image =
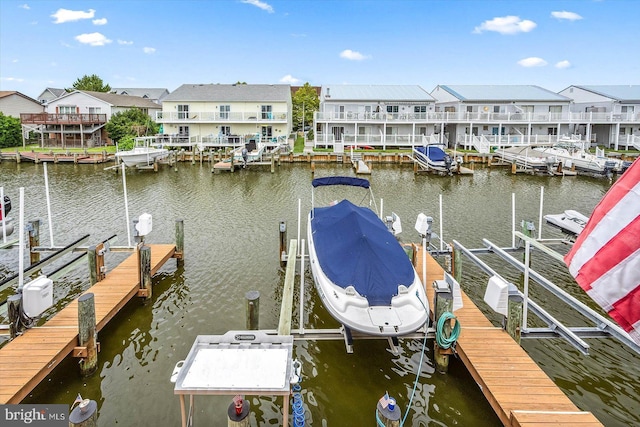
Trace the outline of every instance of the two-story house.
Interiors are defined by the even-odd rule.
[[[157,122],[162,124],[162,134],[185,141],[190,145],[201,144],[207,146],[239,145],[250,138],[259,140],[269,146],[274,146],[287,141],[292,125],[291,120],[292,102],[290,86],[281,84],[274,85],[264,84],[184,84],[163,99],[161,112],[157,114]]]
[[[65,89],[47,87],[37,98],[37,99],[41,104],[45,104],[50,101],[59,97],[67,93]]]
[[[56,145],[64,147],[74,146],[79,147],[102,145],[109,142],[104,127],[113,114],[135,108],[139,109],[149,115],[151,120],[162,107],[153,102],[139,97],[99,92],[77,90],[54,99],[46,104],[46,113],[30,114],[20,114],[23,130],[34,131],[40,134],[41,145]]]
[[[110,92],[115,94],[122,95],[136,96],[142,98],[147,99],[157,104],[161,104],[164,98],[169,95],[169,91],[165,88],[112,88]]]
[[[434,98],[418,85],[324,85],[321,90],[319,111],[314,116],[314,126],[316,131],[315,146],[332,146],[337,152],[348,146],[375,146],[383,149],[388,146],[405,147],[424,144],[428,137],[436,134],[436,123],[430,118],[429,113],[433,113],[435,106]]]
[[[490,145],[527,144],[541,142],[552,142],[564,135],[574,134],[575,126],[570,120],[569,114],[571,99],[562,95],[534,85],[438,85],[430,93],[436,101],[436,110],[439,116],[444,122],[444,131],[450,143],[467,147],[475,147],[483,151],[480,147]]]
[[[580,123],[579,132],[589,136],[589,140],[597,139],[597,143],[609,146],[613,145],[617,150],[619,146],[633,146],[640,150],[640,85],[600,85],[584,86],[572,85],[558,93],[572,99],[571,110],[574,116],[582,118]]]

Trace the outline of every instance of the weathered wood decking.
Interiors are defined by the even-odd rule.
[[[563,426],[578,426],[585,427],[602,425],[592,413],[580,410],[555,384],[547,375],[511,337],[506,331],[493,325],[464,292],[462,292],[463,307],[454,313],[461,325],[461,332],[456,349],[459,357],[473,377],[497,415],[505,426],[524,427]],[[434,312],[434,295],[433,280],[443,279],[443,268],[428,254],[427,259],[427,284],[426,288],[432,315]],[[420,248],[416,257],[416,271],[422,275],[422,253]]]
[[[78,302],[76,298],[42,326],[30,329],[0,349],[0,404],[16,404],[26,397],[78,344]],[[94,294],[97,331],[101,330],[138,291],[139,286],[137,253],[133,253],[115,268],[102,280],[86,291]],[[174,254],[176,249],[175,245],[163,244],[155,244],[151,246],[151,275],[155,274]]]

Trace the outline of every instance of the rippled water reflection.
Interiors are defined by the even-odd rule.
[[[68,359],[26,400],[32,403],[72,403],[78,392],[99,402],[100,425],[179,425],[180,409],[169,377],[175,363],[185,357],[197,334],[222,334],[230,329],[245,329],[244,296],[248,290],[260,290],[260,325],[268,330],[277,327],[283,273],[278,266],[278,222],[287,221],[289,239],[296,238],[298,199],[304,216],[310,206],[310,170],[308,165],[282,165],[273,175],[267,171],[244,170],[231,174],[211,174],[209,166],[179,164],[177,173],[167,167],[156,173],[127,173],[129,208],[133,218],[145,212],[152,213],[154,230],[147,240],[152,243],[174,242],[174,219],[185,219],[185,264],[180,269],[172,259],[154,279],[153,299],[145,305],[134,299],[99,335],[101,346],[98,374],[88,379],[79,378],[75,361]],[[479,169],[473,177],[442,178],[413,175],[410,168],[374,165],[371,185],[377,198],[383,198],[385,212],[395,211],[404,221],[403,241],[418,241],[412,227],[419,212],[434,216],[436,230],[440,223],[437,199],[443,194],[444,239],[457,240],[468,247],[481,247],[484,237],[504,247],[511,244],[511,193],[516,193],[516,218],[538,221],[540,186],[545,187],[544,213],[557,213],[569,208],[588,214],[609,188],[610,181],[578,177],[554,178],[510,175],[506,170]],[[423,342],[416,340],[404,340],[398,357],[390,353],[386,341],[356,341],[354,354],[345,354],[343,342],[296,342],[294,352],[303,363],[303,394],[309,426],[373,426],[376,401],[387,390],[404,410],[413,387]],[[592,356],[583,356],[562,340],[525,340],[523,346],[580,408],[591,411],[607,426],[640,424],[640,357],[612,340],[590,340]],[[56,244],[61,245],[89,232],[92,244],[116,232],[122,245],[127,241],[121,176],[103,170],[101,165],[48,165]],[[453,361],[449,375],[435,374],[432,362],[432,343],[428,343],[407,425],[500,425],[476,384],[459,361]],[[16,203],[13,216],[17,215],[18,186],[25,187],[27,220],[42,218],[42,243],[49,243],[42,165],[6,163],[0,164],[0,184]],[[536,253],[532,266],[585,302],[595,307],[561,265]],[[196,397],[196,420],[202,425],[226,425],[226,410],[231,397]],[[55,297],[62,306],[89,286],[84,263],[56,283]],[[338,327],[324,310],[307,271],[306,328]],[[250,398],[253,425],[278,425],[281,400],[263,396]],[[573,326],[585,322],[541,288],[532,284],[531,295],[557,317]],[[481,302],[487,277],[465,261],[463,287],[492,319],[499,321]],[[0,251],[0,279],[18,271],[17,251]],[[352,173],[347,166],[316,164],[316,176]],[[505,272],[505,264],[496,258],[482,258],[517,284],[519,274]],[[111,269],[126,255],[110,253],[106,262]],[[558,233],[544,225],[543,237],[559,237]],[[298,302],[294,304],[294,328],[298,318]]]

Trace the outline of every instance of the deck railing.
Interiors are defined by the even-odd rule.
[[[548,123],[552,124],[563,123],[640,123],[640,113],[588,112],[573,113],[565,112],[558,113],[518,112],[499,113],[487,112],[459,112],[391,113],[381,112],[377,113],[365,112],[315,112],[315,122],[382,123],[400,122],[409,123],[473,123],[477,122],[484,123]]]
[[[281,122],[286,123],[288,119],[289,114],[283,111],[281,112],[196,112],[161,111],[156,113],[156,121],[160,123],[165,122],[255,122]]]
[[[88,125],[103,124],[107,122],[106,114],[92,114],[88,113],[68,114],[33,113],[22,113],[20,116],[21,123],[26,124],[42,124],[47,125],[70,124],[79,124]]]

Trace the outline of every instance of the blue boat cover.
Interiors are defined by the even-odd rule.
[[[404,250],[394,236],[371,209],[357,206],[346,199],[333,206],[315,208],[311,223],[314,245],[321,268],[328,278],[335,284],[343,288],[352,285],[359,294],[367,298],[370,306],[389,306],[393,296],[397,295],[399,285],[409,286],[413,283],[415,275],[413,267]]]
[[[361,178],[350,177],[340,176],[328,176],[330,177],[325,177],[313,179],[312,184],[313,187],[336,185],[356,186],[369,189],[370,185],[368,180]]]
[[[444,161],[446,154],[444,150],[438,146],[432,145],[428,145],[423,147],[415,147],[415,150],[422,154],[432,161],[436,162],[440,161]]]

